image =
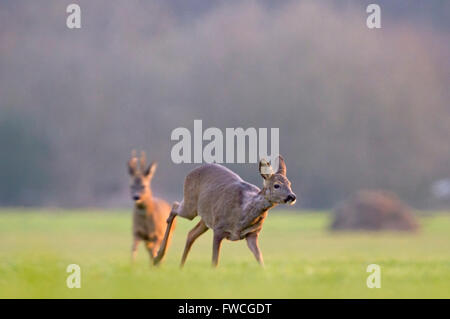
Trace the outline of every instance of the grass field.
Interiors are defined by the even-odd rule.
[[[149,259],[144,247],[140,247],[138,259],[135,265],[130,265],[131,227],[131,213],[127,211],[86,211],[2,210],[0,214],[0,298],[411,298],[415,297],[432,298],[450,298],[450,214],[443,213],[421,218],[422,230],[419,234],[377,233],[336,234],[328,232],[329,215],[324,213],[289,213],[278,210],[271,211],[260,236],[261,246],[266,264],[264,271],[259,267],[244,242],[224,242],[219,268],[215,270],[210,268],[212,232],[208,232],[195,243],[184,270],[180,270],[178,266],[187,232],[196,224],[179,218],[173,241],[164,264],[157,268],[149,265]],[[66,266],[73,263],[81,266],[81,289],[69,289],[66,285]],[[373,263],[381,266],[381,289],[369,289],[366,285],[366,266]]]

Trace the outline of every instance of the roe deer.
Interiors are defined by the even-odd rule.
[[[164,239],[157,256],[154,261],[156,265],[165,256],[166,244],[171,232],[172,224],[177,215],[191,220],[198,215],[202,218],[197,225],[189,232],[181,262],[181,266],[183,266],[192,245],[196,239],[210,228],[214,231],[213,238],[213,248],[212,263],[214,267],[218,265],[220,247],[223,239],[234,241],[246,239],[248,246],[261,266],[264,266],[263,258],[258,246],[258,235],[262,228],[263,223],[269,209],[279,204],[284,203],[295,204],[296,196],[291,189],[291,183],[286,177],[286,166],[283,158],[279,155],[279,170],[274,174],[269,162],[263,159],[259,163],[259,171],[264,180],[264,187],[261,189],[243,180],[236,174],[223,166],[216,164],[206,164],[195,169],[186,176],[184,184],[184,198],[181,203],[175,202],[167,222],[167,227]]]
[[[138,246],[141,241],[145,242],[148,251],[151,259],[155,258],[164,236],[166,221],[170,212],[170,205],[165,201],[152,196],[151,181],[157,166],[154,161],[147,167],[145,153],[141,152],[140,164],[138,169],[138,159],[134,150],[128,164],[128,168],[131,179],[130,189],[132,198],[134,202],[133,225],[132,261],[136,260]]]

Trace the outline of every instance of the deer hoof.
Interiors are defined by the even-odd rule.
[[[162,258],[161,257],[157,255],[153,260],[153,264],[154,266],[158,266],[160,263]]]

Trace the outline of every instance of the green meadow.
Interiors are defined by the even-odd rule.
[[[131,233],[131,211],[65,210],[4,210],[0,211],[0,298],[450,298],[450,213],[428,213],[420,218],[421,231],[416,234],[386,232],[378,233],[333,233],[327,230],[331,215],[325,212],[289,212],[272,209],[260,237],[260,244],[266,264],[265,270],[259,267],[244,241],[236,242],[225,241],[221,253],[219,269],[210,268],[212,235],[211,230],[199,238],[193,247],[184,269],[178,267],[187,233],[197,222],[179,219],[166,259],[160,267],[151,266],[145,248],[141,246],[136,263],[132,265],[130,261]],[[78,264],[81,268],[81,288],[69,289],[66,284],[68,264]],[[368,264],[378,264],[381,268],[381,288],[369,289],[366,284]]]

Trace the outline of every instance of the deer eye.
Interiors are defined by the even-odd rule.
[[[275,184],[274,187],[276,189],[277,189],[281,186],[279,184]]]

